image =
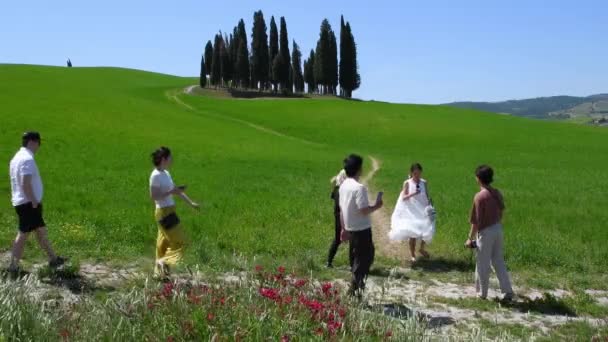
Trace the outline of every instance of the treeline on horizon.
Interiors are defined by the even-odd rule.
[[[292,41],[291,54],[286,21],[284,17],[280,17],[280,32],[273,15],[271,18],[269,35],[262,10],[254,12],[251,36],[251,48],[249,49],[244,21],[241,19],[230,35],[220,32],[207,42],[201,61],[200,86],[226,87],[267,91],[284,94],[301,93],[335,95],[351,98],[353,91],[359,88],[361,81],[358,69],[356,45],[350,24],[341,16],[339,60],[336,36],[328,20],[324,19],[321,24],[316,49],[311,49],[309,56],[302,63],[302,53],[296,41]]]

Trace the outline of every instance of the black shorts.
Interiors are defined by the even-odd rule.
[[[33,231],[39,228],[46,226],[42,214],[43,210],[42,203],[39,203],[37,208],[33,208],[32,204],[33,203],[29,202],[15,207],[16,212],[19,220],[19,231],[24,233],[28,233]]]

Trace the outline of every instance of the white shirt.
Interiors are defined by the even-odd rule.
[[[348,231],[359,231],[371,228],[371,220],[369,215],[364,215],[359,211],[361,209],[369,207],[367,188],[352,178],[347,178],[340,187],[339,192],[340,206],[343,217],[345,229]]]
[[[9,172],[10,176],[12,192],[12,202],[13,206],[16,206],[27,203],[32,201],[26,195],[24,191],[24,177],[27,175],[31,175],[33,193],[37,202],[41,202],[43,194],[43,187],[38,168],[34,159],[34,155],[31,151],[24,147],[22,147],[15,155],[10,162]]]
[[[170,174],[167,170],[159,171],[158,169],[154,169],[151,174],[149,182],[151,187],[155,187],[159,188],[162,193],[166,193],[174,189],[174,184]],[[172,195],[168,195],[160,200],[155,200],[156,207],[161,208],[170,207],[175,205],[175,203]]]

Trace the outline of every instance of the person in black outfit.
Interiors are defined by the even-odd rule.
[[[333,188],[330,196],[334,203],[334,239],[331,244],[329,250],[327,262],[327,268],[333,268],[333,261],[337,252],[338,248],[342,241],[341,236],[342,225],[340,215],[339,188],[342,183],[346,178],[346,173],[343,168],[331,181]]]

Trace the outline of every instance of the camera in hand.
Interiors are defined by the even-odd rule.
[[[477,246],[477,241],[475,240],[470,240],[470,242],[466,244],[465,245],[466,248],[475,249],[479,246]]]

